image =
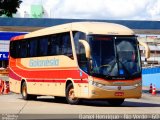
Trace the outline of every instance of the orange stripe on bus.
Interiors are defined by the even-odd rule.
[[[24,39],[24,36],[26,35],[21,35],[13,37],[12,36],[11,41],[13,41],[23,39]]]

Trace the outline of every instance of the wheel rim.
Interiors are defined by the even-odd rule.
[[[69,91],[69,99],[72,100],[75,98],[74,91],[74,89],[72,87]]]
[[[22,95],[25,97],[27,94],[27,90],[26,86],[23,86],[22,91]]]
[[[69,100],[73,100],[71,101],[76,100],[75,95],[74,88],[71,88],[69,91],[69,96],[68,94]]]

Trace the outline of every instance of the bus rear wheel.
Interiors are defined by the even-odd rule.
[[[69,83],[69,85],[67,85],[66,92],[66,99],[69,104],[75,105],[79,103],[80,101],[81,100],[75,97],[75,93],[74,88],[72,83]]]
[[[26,82],[23,82],[22,84],[21,91],[22,97],[25,101],[26,100],[36,99],[38,97],[35,95],[31,95],[27,93],[27,87]]]
[[[110,105],[115,106],[120,106],[124,101],[124,99],[108,99],[107,101]]]

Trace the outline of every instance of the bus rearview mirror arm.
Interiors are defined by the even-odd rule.
[[[139,45],[143,46],[145,49],[145,61],[147,61],[147,58],[150,58],[150,49],[148,45],[146,43],[139,41]]]
[[[80,39],[79,41],[82,45],[83,43],[83,45],[85,49],[86,57],[87,59],[91,59],[91,55],[90,50],[91,52],[90,47],[87,41]]]

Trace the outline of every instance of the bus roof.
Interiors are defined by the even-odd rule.
[[[134,32],[130,29],[122,25],[113,23],[99,22],[72,22],[74,23],[69,23],[55,26],[49,27],[39,30],[29,33],[25,35],[24,34],[24,38],[28,38],[47,35],[58,33],[66,32],[71,30],[74,31],[78,31],[85,32],[87,34],[97,34],[114,35],[134,35]],[[19,39],[21,38],[16,38]]]

